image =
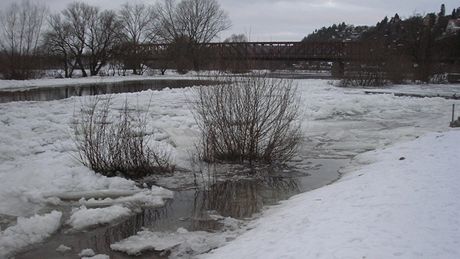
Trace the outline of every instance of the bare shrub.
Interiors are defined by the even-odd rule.
[[[361,66],[356,66],[352,68],[345,74],[344,78],[340,81],[339,86],[346,87],[376,87],[385,85],[387,82],[385,79],[385,74],[382,70],[381,65],[359,65]]]
[[[151,147],[149,142],[151,135],[148,135],[147,122],[146,116],[138,109],[134,109],[130,108],[126,100],[121,110],[116,114],[111,113],[111,99],[94,98],[89,103],[82,106],[78,114],[74,114],[75,122],[73,125],[74,135],[74,141],[78,150],[79,159],[82,163],[96,172],[108,176],[112,176],[121,175],[130,178],[139,178],[151,174],[165,173],[173,171],[174,167],[170,164],[169,152]]]
[[[201,141],[198,147],[202,159],[208,162],[216,162],[223,161],[245,163],[259,162],[264,163],[283,162],[291,158],[295,153],[301,137],[300,126],[298,122],[300,100],[297,94],[297,89],[292,80],[268,78],[265,74],[245,77],[239,77],[225,76],[220,78],[222,83],[218,85],[197,88],[195,95],[194,110],[196,120],[201,132]]]

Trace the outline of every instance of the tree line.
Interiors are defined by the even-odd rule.
[[[35,77],[40,68],[48,66],[55,68],[59,66],[64,72],[64,77],[72,77],[78,69],[83,77],[97,75],[105,65],[110,65],[122,70],[132,69],[134,74],[142,74],[145,69],[145,54],[141,46],[145,44],[158,43],[166,43],[188,48],[186,52],[191,54],[195,51],[194,46],[198,43],[207,43],[216,38],[219,33],[229,28],[231,24],[227,14],[221,8],[216,0],[167,0],[151,5],[138,2],[134,3],[128,2],[122,5],[119,10],[104,10],[98,7],[82,2],[73,2],[60,12],[50,13],[45,5],[27,0],[12,4],[0,14],[0,74],[7,79],[25,79]]]
[[[399,83],[404,80],[409,79],[427,82],[436,74],[459,71],[460,65],[458,58],[460,54],[460,31],[449,31],[448,25],[449,21],[460,19],[460,7],[454,9],[447,15],[445,5],[442,4],[439,11],[424,15],[416,14],[404,19],[397,14],[390,18],[385,17],[374,26],[355,26],[343,23],[321,28],[304,38],[303,41],[335,41],[346,42],[350,41],[368,44],[374,50],[372,54],[374,59],[370,59],[371,64],[366,64],[368,69],[372,69],[383,75],[395,83]],[[374,77],[376,73],[368,73]]]

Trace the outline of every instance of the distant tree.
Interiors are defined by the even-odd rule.
[[[248,40],[247,36],[244,34],[232,34],[232,35],[224,40],[224,42],[247,42]]]
[[[382,21],[377,23],[376,27],[378,31],[379,30],[383,30],[382,29],[386,28],[386,27],[388,23],[388,18],[386,15],[383,20],[382,18]]]
[[[48,55],[58,57],[63,65],[64,75],[66,79],[72,77],[73,71],[76,65],[72,62],[74,62],[74,58],[72,55],[71,47],[69,45],[69,40],[71,36],[71,29],[69,25],[64,23],[60,14],[54,14],[49,17],[48,22],[49,30],[45,34],[44,39],[44,43],[45,49]]]
[[[219,4],[216,0],[182,0],[178,3],[173,0],[165,0],[164,3],[158,6],[158,12],[160,24],[159,25],[158,35],[163,42],[172,43],[175,50],[182,49],[179,53],[186,52],[187,56],[180,56],[180,62],[190,62],[195,70],[198,70],[203,59],[206,54],[198,46],[199,43],[208,43],[217,37],[219,33],[230,27],[230,21],[226,12],[222,10]]]
[[[46,7],[40,3],[32,2],[28,0],[24,0],[18,3],[13,3],[8,7],[0,12],[0,46],[3,58],[1,62],[4,68],[3,76],[12,79],[26,79],[34,75],[34,65],[31,59],[38,54],[43,25],[47,11]]]
[[[120,24],[114,11],[108,10],[100,12],[96,8],[96,12],[92,13],[92,14],[87,33],[87,40],[85,44],[86,48],[86,52],[89,62],[89,67],[91,76],[97,75],[102,67],[107,64],[111,50],[115,43],[116,36],[120,28]]]
[[[183,0],[177,4],[174,0],[165,0],[164,4],[160,5],[158,9],[159,10],[160,26],[159,35],[165,42],[172,42],[180,38],[189,38],[192,42],[201,43],[207,43],[214,39],[221,32],[229,28],[230,26],[230,21],[227,14],[221,9],[219,3],[215,0]]]
[[[87,41],[88,31],[90,26],[90,22],[94,19],[98,11],[96,7],[94,7],[82,2],[75,2],[68,5],[66,9],[62,11],[64,22],[64,26],[68,26],[70,30],[69,38],[67,40],[67,44],[71,53],[74,58],[76,63],[81,71],[83,77],[86,77],[87,75],[83,61],[83,56]]]
[[[390,23],[399,23],[401,20],[397,12],[394,16],[394,17],[391,18]]]
[[[334,24],[328,27],[323,27],[319,30],[315,30],[314,32],[303,39],[303,41],[345,41],[356,40],[360,37],[362,33],[369,28],[366,26],[354,26],[343,22],[339,24]]]
[[[49,20],[49,29],[46,34],[50,49],[54,51],[56,55],[63,55],[64,70],[69,70],[65,75],[70,77],[74,68],[80,68],[83,77],[88,76],[86,69],[86,65],[88,65],[91,76],[97,75],[102,67],[107,63],[113,47],[116,42],[116,37],[121,28],[115,12],[107,10],[101,12],[97,7],[81,2],[75,2],[68,5],[68,7],[60,13],[52,15]]]
[[[142,66],[143,54],[141,51],[140,45],[153,42],[155,41],[158,22],[157,11],[153,6],[142,3],[137,3],[133,4],[128,2],[123,5],[118,14],[121,25],[120,38],[122,45],[128,46],[128,49],[123,49],[127,53],[122,54],[129,60],[130,65],[133,69],[133,74],[143,74]]]
[[[438,16],[445,16],[445,12],[446,12],[445,8],[445,4],[442,4],[440,8],[440,12],[439,12]]]

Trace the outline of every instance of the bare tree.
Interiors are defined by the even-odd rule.
[[[126,53],[129,57],[129,62],[133,69],[133,74],[142,74],[142,60],[144,56],[139,45],[152,42],[155,40],[157,22],[156,9],[152,6],[141,3],[132,4],[128,2],[121,7],[118,15],[121,27],[120,28],[121,43],[128,46],[127,53]]]
[[[227,14],[221,9],[219,3],[215,0],[183,0],[177,4],[174,0],[165,0],[164,5],[159,5],[158,12],[160,19],[160,28],[159,35],[165,42],[172,42],[179,38],[186,37],[192,41],[198,43],[207,43],[216,38],[219,33],[229,28],[231,24]]]
[[[157,33],[161,40],[166,43],[171,43],[182,37],[181,28],[178,19],[178,15],[175,0],[164,0],[164,4],[158,4],[157,8],[157,12],[159,17],[159,25],[157,29],[158,31]]]
[[[73,72],[75,65],[72,61],[74,60],[69,44],[71,29],[69,25],[64,23],[60,14],[53,14],[48,18],[49,30],[45,33],[44,40],[44,44],[47,51],[50,55],[59,57],[63,66],[65,78],[69,78],[72,77]]]
[[[67,40],[67,44],[74,58],[76,63],[80,69],[83,77],[86,77],[87,75],[83,61],[83,55],[87,40],[87,32],[89,28],[91,22],[98,11],[96,7],[91,6],[82,2],[73,2],[64,10],[62,12],[64,19],[65,26],[69,26],[70,30],[69,38]]]
[[[21,2],[12,4],[2,12],[0,14],[0,44],[1,50],[4,54],[4,61],[6,69],[4,76],[8,78],[17,79],[25,79],[33,75],[33,65],[32,58],[38,54],[39,45],[41,38],[41,34],[47,9],[44,5],[38,3],[34,3],[28,0],[24,0]]]
[[[297,95],[296,88],[292,80],[268,78],[263,74],[244,77],[233,77],[229,76],[221,78],[222,84],[210,87],[203,87],[197,88],[194,110],[196,120],[201,132],[201,141],[198,146],[202,157],[205,161],[212,162],[226,161],[243,163],[247,162],[251,163],[256,162],[269,163],[286,161],[294,155],[301,136],[300,128],[298,122],[300,100]]]
[[[202,43],[207,43],[214,39],[221,32],[229,28],[230,26],[230,22],[227,15],[220,7],[219,3],[215,0],[183,0],[177,5],[177,10],[179,25],[182,30],[182,34],[186,36],[195,42]]]
[[[246,35],[244,34],[232,34],[232,35],[224,40],[224,42],[232,42],[236,43],[241,42],[248,42],[248,39]]]
[[[49,30],[46,35],[46,39],[50,50],[56,54],[62,57],[64,68],[68,77],[72,75],[73,68],[78,67],[81,71],[83,77],[87,77],[86,66],[87,64],[91,75],[97,75],[102,67],[108,62],[113,47],[116,41],[116,37],[120,28],[120,24],[114,11],[107,10],[100,12],[98,8],[81,2],[74,2],[67,7],[61,14],[54,14],[49,19]]]
[[[169,43],[173,43],[175,49],[181,48],[188,53],[187,59],[191,61],[195,69],[198,69],[200,61],[204,55],[203,51],[199,48],[197,44],[202,43],[208,43],[217,37],[219,33],[229,28],[231,24],[227,14],[221,9],[219,3],[215,0],[182,0],[178,3],[173,0],[166,0],[163,4],[158,6],[158,12],[160,23],[158,35],[162,41]],[[184,63],[183,58],[182,56],[180,63]]]
[[[113,47],[117,33],[120,27],[120,24],[117,19],[116,13],[113,11],[107,10],[100,12],[96,9],[96,11],[91,13],[91,19],[89,24],[87,34],[88,32],[87,40],[85,43],[87,49],[86,53],[89,60],[89,67],[91,76],[97,75],[100,70],[108,61],[111,49]]]

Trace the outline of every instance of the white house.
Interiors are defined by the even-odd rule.
[[[450,34],[454,34],[460,31],[460,18],[456,18],[458,19],[450,19],[448,22],[446,29],[446,33]]]

